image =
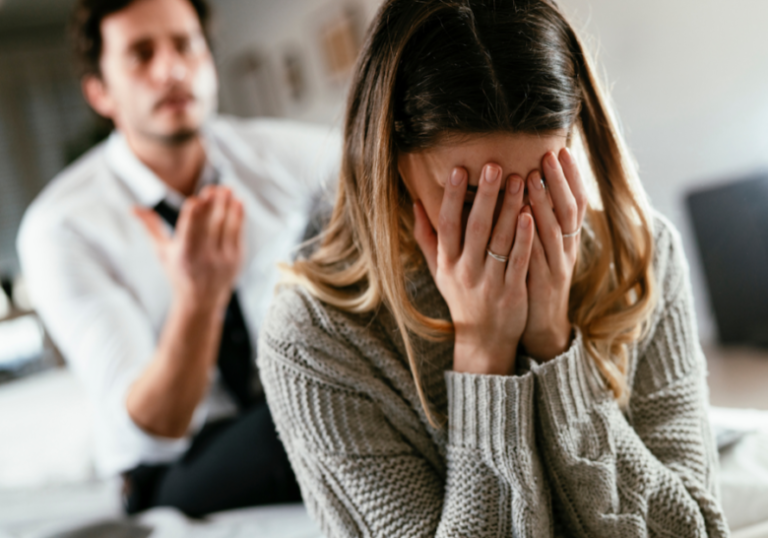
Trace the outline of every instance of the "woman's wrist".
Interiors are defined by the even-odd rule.
[[[556,331],[550,331],[545,334],[535,335],[531,335],[531,338],[524,341],[523,346],[525,353],[534,359],[543,362],[551,360],[567,351],[573,340],[574,331],[573,326],[569,323],[567,327],[562,330]]]
[[[511,375],[514,371],[518,345],[517,342],[505,345],[492,345],[488,343],[470,342],[464,342],[457,339],[454,346],[454,357],[453,368],[454,372],[487,375]]]

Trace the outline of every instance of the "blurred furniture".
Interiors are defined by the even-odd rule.
[[[11,32],[7,27],[0,33],[0,144],[0,273],[16,272],[18,265],[15,242],[20,221],[27,206],[45,184],[61,170],[68,161],[69,146],[78,140],[91,125],[93,116],[82,97],[78,78],[74,72],[65,30],[67,17],[63,16],[60,25],[37,31],[30,27]],[[51,2],[37,12],[53,11],[54,6],[66,5],[68,2]],[[0,12],[1,17],[6,10],[5,6]]]
[[[768,171],[719,186],[690,193],[686,199],[703,265],[721,344],[755,344],[768,347]]]
[[[0,340],[3,344],[0,348],[0,385],[53,368],[64,366],[64,360],[34,311],[13,308],[4,316],[0,316]]]
[[[0,387],[0,484],[0,537],[22,538],[64,536],[117,536],[108,534],[61,534],[74,528],[82,528],[100,521],[123,522],[119,501],[119,480],[101,480],[94,472],[90,432],[90,409],[83,390],[69,370],[60,367]],[[725,427],[750,432],[730,448],[722,452],[720,460],[723,505],[736,538],[768,538],[768,412],[748,409],[713,408],[710,417],[715,428]],[[212,538],[242,536],[259,536],[263,538],[320,538],[320,533],[301,505],[283,505],[231,511],[215,515],[203,522],[189,520],[174,510],[160,509],[149,511],[139,519],[139,524],[154,528],[152,538],[166,538],[184,536]],[[720,376],[713,371],[710,381]]]
[[[768,410],[768,349],[753,348],[745,346],[730,346],[708,345],[703,348],[707,359],[709,374],[708,381],[710,392],[710,401],[712,405],[731,408],[750,408],[764,410]]]
[[[0,278],[1,287],[0,292],[0,340],[3,344],[0,348],[0,384],[11,381],[55,367],[65,366],[63,358],[31,306],[23,279],[18,274],[15,279],[7,278]]]
[[[757,410],[714,407],[710,412],[710,420],[715,430],[725,427],[747,433],[736,443],[720,452],[720,489],[722,506],[732,530],[734,538],[768,538],[768,412]]]
[[[116,534],[116,527],[128,521],[122,515],[119,492],[121,485],[119,480],[104,480],[95,475],[91,439],[91,412],[84,390],[69,370],[58,368],[0,386],[0,525],[0,538],[98,537],[132,536],[136,534]],[[227,512],[207,518],[205,523],[188,519],[173,509],[156,509],[143,514],[137,523],[153,528],[152,538],[202,537],[209,538],[231,538],[237,536],[258,536],[264,538],[322,538],[301,504],[271,506]],[[112,521],[112,527],[100,530],[86,527],[104,521]],[[83,528],[77,533],[67,534],[74,528]]]
[[[712,406],[711,419],[714,426],[738,431],[751,432],[732,447],[722,452],[720,460],[721,491],[723,506],[732,528],[734,538],[768,538],[768,411],[768,350],[744,346],[705,345],[703,349],[707,358],[710,401]]]

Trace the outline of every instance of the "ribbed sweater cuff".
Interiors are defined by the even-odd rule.
[[[533,411],[534,379],[531,373],[521,376],[502,376],[459,373],[448,371],[446,375],[448,398],[448,417],[449,445],[479,449],[493,457],[506,453],[512,443],[518,447],[525,447],[533,442]]]
[[[531,370],[536,379],[539,397],[554,423],[554,428],[567,427],[584,419],[595,404],[612,397],[598,369],[584,347],[581,332],[576,328],[576,335],[569,349],[557,357],[542,364],[533,364]]]

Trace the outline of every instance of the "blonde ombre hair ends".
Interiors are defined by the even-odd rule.
[[[627,401],[628,344],[639,338],[654,307],[656,294],[652,272],[653,234],[644,194],[588,55],[578,37],[554,2],[547,0],[387,0],[373,21],[354,73],[346,113],[341,171],[335,207],[314,253],[287,269],[284,281],[298,283],[323,302],[351,313],[371,312],[383,305],[391,311],[404,341],[416,388],[429,421],[435,421],[421,382],[418,362],[413,352],[412,335],[429,339],[447,338],[453,333],[450,321],[424,317],[410,299],[407,289],[409,275],[424,262],[413,237],[412,204],[397,171],[397,152],[430,148],[446,135],[503,132],[535,134],[567,129],[582,145],[594,178],[597,200],[589,208],[570,295],[569,317],[582,333],[587,350],[618,400]]]

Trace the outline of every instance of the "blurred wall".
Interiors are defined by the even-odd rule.
[[[701,337],[706,341],[715,338],[715,327],[694,241],[683,199],[688,190],[709,184],[725,182],[768,165],[768,33],[764,29],[768,16],[768,4],[763,0],[732,0],[726,3],[713,0],[647,0],[643,3],[611,0],[559,0],[600,58],[628,141],[639,164],[641,176],[653,204],[681,230],[691,267]],[[324,0],[294,0],[276,3],[270,0],[219,0],[216,5],[219,24],[217,53],[224,63],[250,46],[279,55],[280,47],[303,42],[315,89],[323,96],[307,108],[290,111],[285,115],[316,121],[337,121],[341,113],[341,93],[324,85],[320,70],[321,60],[312,44],[313,25],[332,2]],[[360,0],[369,21],[380,1]],[[222,92],[222,108],[227,110],[226,92]]]
[[[768,18],[768,4],[763,0],[732,0],[726,3],[712,0],[647,0],[643,3],[612,0],[558,0],[582,30],[594,38],[593,49],[597,48],[629,143],[639,163],[642,178],[654,205],[674,222],[682,232],[691,266],[702,338],[714,338],[714,325],[693,238],[685,212],[684,195],[690,189],[731,179],[768,165],[768,33],[763,28]],[[325,23],[334,18],[340,6],[351,6],[364,29],[379,4],[379,0],[213,0],[216,23],[215,54],[221,70],[221,111],[239,113],[264,113],[309,121],[340,124],[347,83],[330,77],[317,36]],[[28,38],[34,28],[57,33],[73,0],[6,0],[0,11],[0,57]],[[22,206],[53,174],[54,160],[60,167],[63,157],[39,163],[34,182],[10,193],[0,177],[0,197],[17,196]],[[297,59],[303,73],[305,93],[298,99],[288,98],[279,88],[284,86],[284,61],[288,54]],[[59,109],[58,118],[67,118],[67,110],[80,110],[81,102],[74,102],[73,86],[67,82],[65,91],[47,90],[51,104],[36,107]],[[72,136],[82,128],[74,118],[60,126],[45,127],[32,139]],[[263,67],[251,87],[236,78],[244,58],[256,58]],[[0,231],[6,235],[23,208],[9,209],[0,207]],[[242,101],[258,94],[271,77],[277,81],[278,90],[269,99],[248,104]],[[0,152],[9,151],[18,134],[17,130],[0,131]],[[10,79],[8,72],[0,72],[0,84]],[[14,64],[32,66],[29,61]],[[67,48],[57,46],[62,55]],[[16,94],[28,100],[23,91]]]
[[[222,89],[220,109],[224,112],[240,113],[238,85],[232,76],[238,71],[241,57],[250,53],[256,53],[266,65],[267,76],[277,78],[276,87],[285,89],[283,64],[287,54],[293,54],[298,58],[305,85],[306,95],[296,103],[291,101],[284,91],[279,91],[272,104],[273,114],[300,120],[340,125],[348,80],[329,78],[326,58],[321,47],[321,34],[324,28],[338,17],[341,10],[348,9],[355,20],[357,37],[361,40],[368,25],[380,3],[379,0],[291,0],[285,1],[263,0],[215,0],[214,4],[215,12],[215,53],[219,65]]]
[[[18,270],[15,248],[15,237],[21,217],[27,205],[42,188],[67,162],[67,151],[81,133],[90,116],[80,94],[79,85],[74,76],[66,35],[65,24],[74,0],[3,0],[0,6],[0,278],[11,278]]]
[[[724,2],[709,0],[647,0],[643,2],[608,0],[559,0],[577,24],[594,37],[600,51],[600,62],[605,69],[627,138],[640,166],[640,175],[654,205],[680,229],[691,265],[700,332],[703,340],[713,339],[716,331],[695,243],[684,204],[684,196],[691,189],[731,180],[755,170],[768,167],[768,32],[764,29],[768,16],[768,3],[763,0],[731,0]]]

